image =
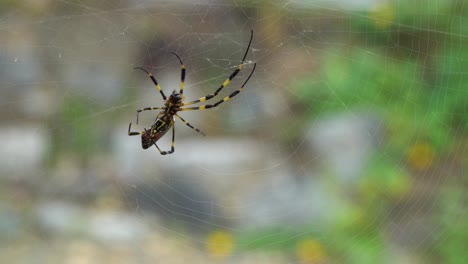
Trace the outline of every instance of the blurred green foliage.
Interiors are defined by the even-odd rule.
[[[377,158],[374,158],[369,164],[368,168],[364,171],[362,179],[359,186],[360,204],[367,205],[371,209],[380,206],[385,200],[392,201],[398,201],[402,199],[407,195],[411,188],[411,175],[403,168],[398,164],[386,158],[381,157]]]
[[[454,42],[448,41],[438,55],[437,62],[437,79],[431,92],[430,97],[430,101],[436,109],[436,113],[441,116],[440,118],[441,122],[447,122],[440,125],[457,130],[454,132],[466,134],[468,127],[468,105],[467,101],[468,95],[468,83],[466,80],[466,69],[468,69],[468,51],[466,48],[468,41],[455,40]],[[468,20],[465,20],[466,24],[466,28],[468,28]]]
[[[60,134],[56,138],[60,139],[56,144],[62,145],[57,149],[67,151],[71,153],[76,153],[85,158],[88,154],[86,153],[94,153],[99,145],[98,142],[98,134],[96,130],[95,118],[91,118],[96,108],[93,104],[90,103],[88,99],[78,96],[65,97],[62,105],[62,109],[59,113],[61,114],[60,118],[64,126],[56,131]]]
[[[238,245],[239,249],[244,250],[264,249],[269,250],[292,250],[296,241],[300,238],[298,237],[291,239],[293,230],[287,230],[279,228],[273,227],[260,230],[252,231],[245,234],[240,234],[238,241]]]
[[[451,129],[455,126],[453,118],[456,114],[457,105],[464,98],[460,98],[461,87],[456,88],[452,93],[449,88],[432,87],[424,80],[420,65],[414,59],[402,59],[389,57],[385,54],[381,54],[377,49],[367,48],[356,48],[349,51],[327,52],[317,82],[317,77],[304,78],[295,84],[302,100],[305,104],[313,106],[306,115],[313,118],[328,112],[354,111],[363,110],[376,110],[382,114],[387,121],[387,126],[390,131],[387,147],[387,152],[403,153],[408,146],[416,139],[428,141],[437,148],[442,149],[450,144],[452,138]]]
[[[439,242],[434,245],[435,250],[440,253],[445,263],[449,263],[458,264],[465,263],[468,258],[468,252],[466,248],[468,244],[468,230],[466,226],[466,219],[468,219],[468,197],[466,194],[466,188],[458,186],[452,186],[445,188],[441,194],[438,206],[437,205],[439,211],[435,220],[440,228],[437,230],[437,234],[441,233],[441,238]]]
[[[273,228],[255,231],[240,235],[238,242],[239,250],[252,250],[261,249],[269,251],[274,250],[279,250],[289,252],[292,256],[301,242],[308,239],[312,239],[321,245],[323,252],[323,259],[319,259],[316,263],[320,263],[331,256],[340,263],[353,263],[360,264],[383,263],[386,258],[385,250],[385,243],[381,242],[384,239],[383,234],[379,233],[378,225],[369,221],[365,223],[354,222],[353,224],[346,227],[337,227],[332,224],[323,230],[317,231],[317,226],[313,225],[304,228],[300,230],[295,229]],[[365,225],[365,231],[361,228],[356,228],[356,225]],[[350,217],[353,218],[351,211]]]
[[[0,14],[2,14],[10,11],[14,8],[18,6],[18,2],[20,1],[12,0],[2,0],[0,3]]]
[[[279,229],[245,235],[245,248],[274,248],[280,246],[289,250],[305,234],[312,234],[320,239],[329,251],[346,263],[383,263],[390,253],[386,250],[382,227],[388,219],[387,213],[398,203],[405,200],[413,185],[413,173],[435,167],[434,158],[449,154],[453,146],[465,139],[468,126],[468,83],[465,76],[468,65],[468,37],[468,19],[461,7],[464,1],[449,1],[432,0],[428,1],[382,1],[384,6],[377,6],[367,13],[357,12],[350,15],[351,28],[347,29],[354,35],[348,45],[330,46],[323,51],[319,71],[296,81],[292,85],[301,104],[307,106],[306,111],[296,120],[296,124],[308,123],[329,114],[344,112],[365,113],[377,113],[383,121],[386,129],[385,139],[379,150],[384,155],[376,155],[363,172],[358,188],[357,198],[346,207],[342,219],[335,223],[329,223],[329,227],[317,233],[317,225],[301,232],[286,231]],[[467,258],[468,232],[462,219],[466,219],[466,204],[467,194],[459,188],[442,193],[439,212],[435,221],[441,226],[443,237],[431,249],[439,254],[432,260],[444,263],[465,263]],[[439,239],[434,233],[434,242]]]

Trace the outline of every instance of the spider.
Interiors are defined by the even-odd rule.
[[[155,78],[150,72],[140,67],[133,68],[143,71],[149,76],[164,100],[164,107],[147,107],[137,110],[137,125],[140,112],[150,110],[163,110],[157,115],[156,119],[150,128],[140,132],[132,132],[131,127],[132,123],[129,124],[128,131],[128,135],[131,136],[141,135],[141,140],[142,148],[145,149],[155,145],[161,155],[171,154],[174,152],[175,138],[175,116],[186,125],[204,136],[206,135],[197,128],[193,126],[181,117],[178,113],[180,111],[203,110],[216,107],[222,103],[227,101],[241,92],[248,81],[255,71],[256,63],[254,65],[249,75],[240,88],[217,102],[213,104],[209,104],[193,107],[184,107],[209,100],[213,98],[236,77],[238,73],[242,70],[244,62],[249,50],[253,37],[253,30],[245,53],[240,64],[238,66],[234,71],[214,93],[205,96],[193,101],[188,102],[184,102],[185,96],[183,96],[185,76],[186,71],[185,66],[179,56],[173,52],[169,52],[177,57],[181,65],[181,74],[180,89],[178,93],[175,89],[167,98],[166,96]],[[172,127],[172,136],[171,149],[167,151],[161,151],[156,142],[166,134]]]

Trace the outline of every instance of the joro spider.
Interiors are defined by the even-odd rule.
[[[255,71],[256,63],[255,63],[251,72],[240,88],[217,102],[213,104],[208,104],[200,106],[182,108],[186,106],[206,101],[213,98],[236,77],[238,73],[242,70],[244,62],[250,48],[253,38],[253,30],[245,53],[240,64],[234,71],[214,93],[205,96],[193,101],[188,102],[184,102],[185,96],[183,95],[186,69],[185,66],[180,58],[176,53],[172,52],[178,59],[181,65],[181,74],[180,89],[178,93],[174,90],[170,96],[167,98],[154,76],[146,70],[140,67],[133,68],[144,71],[149,76],[164,100],[164,107],[147,107],[137,110],[137,123],[138,125],[139,113],[143,111],[154,110],[163,110],[157,115],[156,119],[150,128],[140,132],[132,132],[131,127],[132,123],[129,124],[128,131],[128,135],[131,136],[141,135],[142,148],[145,149],[155,145],[161,155],[171,154],[174,152],[175,140],[175,120],[174,116],[180,119],[183,123],[197,132],[205,136],[203,132],[193,126],[176,113],[180,111],[203,110],[216,107],[222,103],[227,101],[241,92],[248,81]],[[168,151],[161,151],[156,142],[166,134],[172,127],[172,138],[171,149]]]

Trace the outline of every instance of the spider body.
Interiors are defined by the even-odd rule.
[[[183,103],[182,102],[183,95],[174,91],[164,103],[165,106],[163,111],[160,112],[157,117],[153,124],[149,129],[145,129],[144,133],[141,136],[142,144],[142,148],[145,149],[149,148],[165,135],[174,124],[174,115],[179,111]]]
[[[160,138],[164,136],[167,132],[173,125],[173,120],[166,122],[161,119],[158,118],[151,128],[146,130],[142,135],[141,133],[141,137],[142,149],[146,149],[150,147],[157,142]]]
[[[154,76],[144,69],[139,67],[135,68],[144,71],[151,79],[160,93],[164,101],[164,107],[148,107],[137,110],[137,125],[139,118],[139,113],[143,111],[152,110],[162,110],[157,116],[154,122],[150,128],[140,132],[132,132],[131,127],[132,123],[129,124],[128,133],[129,136],[141,135],[141,143],[143,149],[147,149],[153,145],[155,145],[161,155],[170,154],[174,152],[175,138],[175,117],[179,118],[183,123],[201,134],[205,136],[205,134],[183,119],[178,113],[179,111],[202,110],[216,107],[222,103],[227,101],[242,91],[244,87],[254,72],[256,67],[256,63],[249,75],[240,88],[217,102],[213,104],[209,104],[196,107],[183,107],[185,106],[207,101],[215,97],[222,89],[228,85],[231,81],[242,69],[244,61],[248,53],[253,37],[253,31],[251,31],[251,37],[248,46],[241,63],[214,93],[205,96],[193,101],[188,102],[184,102],[185,98],[183,93],[185,78],[185,66],[179,56],[172,52],[178,59],[181,65],[181,75],[180,88],[179,92],[174,90],[167,98]],[[166,134],[172,127],[172,138],[171,149],[168,151],[161,151],[156,142]]]

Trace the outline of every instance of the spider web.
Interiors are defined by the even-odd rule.
[[[2,142],[0,222],[1,255],[13,263],[43,262],[48,263],[174,263],[188,260],[192,263],[319,263],[334,262],[357,263],[405,262],[461,263],[467,256],[462,247],[468,239],[463,221],[466,217],[466,109],[467,20],[465,1],[387,1],[357,0],[344,4],[339,1],[109,1],[45,1],[7,2],[0,4],[1,62],[2,94],[0,104],[3,120],[0,132]],[[184,93],[188,102],[214,92],[239,65],[253,28],[254,38],[242,71],[210,104],[237,90],[257,62],[256,71],[241,93],[215,109],[181,112],[182,117],[208,135],[203,137],[176,119],[175,153],[162,157],[154,147],[143,151],[139,137],[127,137],[128,122],[136,132],[150,127],[158,111],[143,111],[136,125],[136,108],[163,106],[162,98],[146,74],[131,68],[141,66],[154,74],[166,95],[179,88],[180,64],[172,52],[179,54],[187,69]],[[164,150],[170,149],[170,132],[157,143]]]

